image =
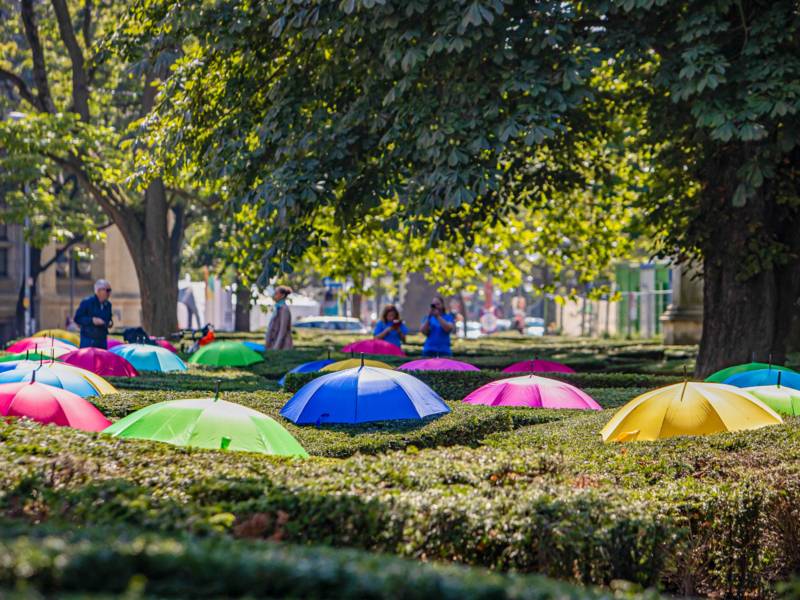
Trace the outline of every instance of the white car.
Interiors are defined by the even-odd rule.
[[[368,330],[364,326],[359,319],[349,317],[333,316],[320,316],[318,317],[303,317],[293,324],[293,327],[304,329],[320,329],[332,331],[338,331],[362,335],[367,334]]]

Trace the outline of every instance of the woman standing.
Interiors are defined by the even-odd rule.
[[[265,349],[270,350],[276,350],[293,349],[291,326],[291,314],[289,309],[286,305],[286,300],[292,292],[291,288],[282,285],[275,288],[273,299],[275,303],[274,313],[267,329],[265,344]]]
[[[452,314],[446,312],[444,300],[441,296],[435,295],[432,300],[429,315],[423,320],[420,332],[427,337],[423,347],[423,356],[435,357],[440,356],[452,356],[450,336],[455,327],[455,319]]]
[[[388,303],[383,310],[381,318],[376,324],[373,334],[375,339],[379,339],[393,344],[399,347],[406,341],[406,337],[408,330],[406,326],[400,318],[399,312],[394,305]]]

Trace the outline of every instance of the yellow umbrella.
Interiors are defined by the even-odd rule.
[[[607,441],[649,441],[683,435],[705,435],[721,432],[754,429],[783,422],[782,418],[772,409],[761,401],[739,388],[723,384],[692,382],[686,382],[655,389],[639,396],[623,406],[601,430],[602,440]]]
[[[47,337],[60,339],[78,346],[80,343],[80,338],[76,333],[61,329],[45,329],[47,330],[42,330],[34,334],[35,337]]]
[[[379,368],[392,369],[394,368],[384,362],[368,359],[352,358],[350,359],[342,360],[328,365],[322,368],[321,371],[328,372],[338,371],[363,366],[377,367]]]

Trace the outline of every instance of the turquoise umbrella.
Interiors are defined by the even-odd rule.
[[[166,349],[159,346],[147,344],[126,344],[113,347],[109,351],[114,353],[124,358],[138,371],[155,371],[159,372],[182,371],[187,370],[187,366],[177,355]]]

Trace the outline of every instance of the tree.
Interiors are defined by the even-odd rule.
[[[44,3],[22,0],[2,6],[4,12],[18,17],[6,20],[0,34],[5,57],[0,64],[0,82],[13,92],[21,110],[28,114],[27,119],[0,125],[0,144],[7,150],[7,160],[25,164],[37,175],[29,180],[32,197],[44,198],[53,179],[75,177],[85,195],[119,228],[133,260],[139,282],[144,326],[154,334],[165,334],[177,329],[177,284],[180,251],[190,197],[176,176],[169,183],[157,176],[138,186],[132,169],[135,155],[145,156],[148,149],[134,144],[129,130],[151,111],[156,95],[155,83],[160,67],[142,62],[134,72],[131,64],[123,64],[98,42],[117,25],[126,5],[58,0]],[[29,208],[32,215],[45,204],[36,199]]]

